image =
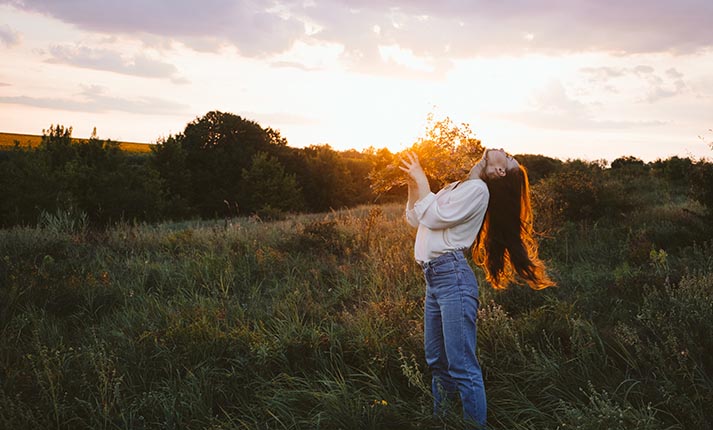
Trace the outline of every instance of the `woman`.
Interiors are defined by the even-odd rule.
[[[487,279],[494,288],[506,288],[516,273],[534,289],[541,289],[552,285],[537,254],[537,245],[533,235],[529,188],[526,169],[502,149],[486,151],[481,159],[470,171],[465,180],[450,184],[435,194],[431,192],[428,181],[416,155],[408,153],[400,168],[408,174],[408,199],[406,209],[407,223],[418,228],[413,254],[423,270],[427,286],[424,315],[424,341],[426,360],[432,372],[432,391],[434,398],[434,415],[442,414],[447,401],[460,394],[465,419],[484,427],[486,422],[486,400],[482,372],[476,356],[476,320],[479,303],[477,281],[464,255],[464,251],[473,245],[472,254],[474,261],[483,268]]]

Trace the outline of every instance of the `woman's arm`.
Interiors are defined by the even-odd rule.
[[[424,192],[427,197],[430,193],[430,187],[424,172],[421,168],[417,158],[414,154],[408,153],[406,159],[401,160],[402,164],[399,168],[408,173],[407,179],[408,189],[408,197],[405,214],[408,224],[414,227],[418,227],[419,223],[418,217],[414,208],[416,203],[421,200],[424,187],[428,191]]]
[[[419,227],[419,221],[414,209],[417,198],[418,193],[417,186],[416,182],[409,176],[407,181],[408,183],[408,198],[405,212],[406,220],[409,225],[413,227]]]
[[[407,180],[408,186],[408,191],[407,210],[413,210],[415,204],[418,199],[418,186],[416,182],[409,176]]]

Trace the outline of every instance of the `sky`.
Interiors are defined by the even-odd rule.
[[[277,130],[294,147],[328,144],[337,150],[379,148],[401,151],[425,135],[428,114],[467,124],[486,147],[504,148],[512,153],[541,154],[562,159],[611,160],[632,155],[647,161],[674,156],[713,158],[713,4],[712,0],[496,0],[273,0],[0,0],[0,131],[39,135],[53,123],[73,127],[74,137],[88,137],[96,126],[99,138],[150,143],[183,131],[187,123],[213,110],[233,113]]]

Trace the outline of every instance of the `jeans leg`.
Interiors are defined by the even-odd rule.
[[[451,294],[439,301],[443,318],[444,341],[447,357],[449,374],[456,383],[460,394],[463,407],[464,417],[481,425],[485,425],[486,419],[486,400],[482,372],[476,356],[476,338],[477,333],[476,320],[478,303],[475,295],[476,287],[467,284],[454,286]]]
[[[457,391],[456,385],[450,375],[448,370],[449,366],[444,341],[441,311],[440,307],[434,295],[427,291],[425,302],[424,319],[424,342],[426,362],[432,373],[432,392],[434,400],[434,415],[441,415],[445,412],[447,404],[454,399]]]

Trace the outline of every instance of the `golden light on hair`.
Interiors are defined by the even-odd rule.
[[[519,275],[533,290],[539,290],[556,285],[546,273],[544,263],[539,259],[538,245],[534,235],[532,209],[530,199],[530,190],[526,167],[519,165],[517,169],[513,169],[504,177],[487,181],[490,194],[489,207],[482,227],[472,251],[473,260],[484,269],[487,281],[496,289],[505,289]]]

